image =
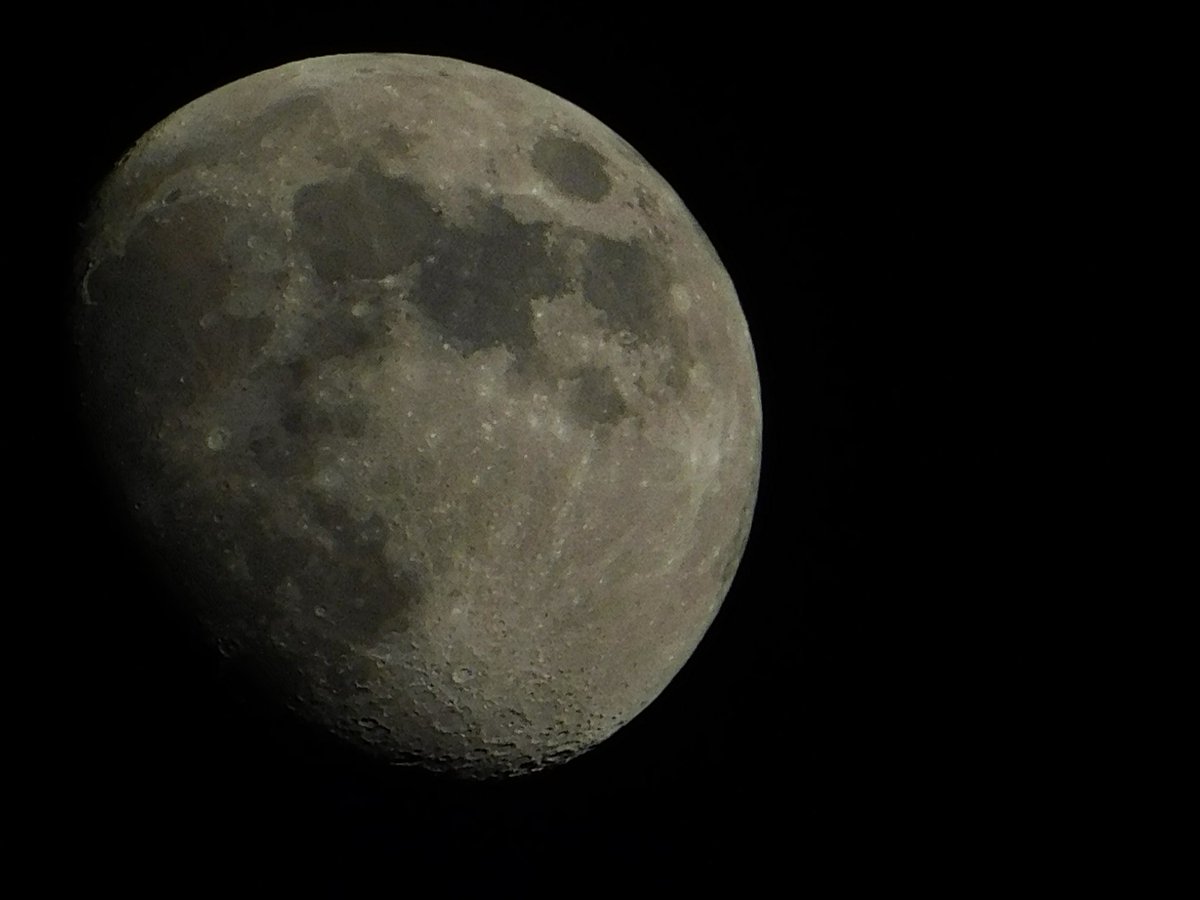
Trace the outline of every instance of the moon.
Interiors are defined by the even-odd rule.
[[[719,611],[747,542],[759,479],[762,415],[754,350],[737,294],[714,249],[674,191],[628,143],[580,108],[519,78],[457,60],[396,54],[354,54],[303,60],[233,82],[183,107],[143,136],[99,190],[80,253],[75,331],[85,419],[123,505],[181,601],[225,655],[245,663],[268,692],[303,720],[382,760],[475,778],[517,775],[569,760],[608,737],[651,703],[684,664]]]

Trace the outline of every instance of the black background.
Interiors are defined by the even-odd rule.
[[[555,872],[562,893],[616,876],[636,886],[733,878],[766,881],[944,879],[986,856],[1018,776],[999,680],[1019,677],[1019,661],[986,668],[1005,609],[995,598],[1000,566],[988,547],[995,472],[986,461],[987,349],[1007,284],[988,237],[987,209],[1004,195],[1018,145],[1004,130],[1008,85],[1021,66],[969,28],[949,47],[893,41],[886,27],[830,45],[824,31],[749,13],[655,29],[612,11],[563,5],[557,12],[460,7],[424,18],[403,15],[305,27],[212,25],[86,23],[58,59],[54,87],[37,91],[42,150],[30,162],[54,188],[35,242],[64,288],[88,193],[140,134],[184,103],[235,78],[306,56],[375,50],[449,55],[517,74],[583,107],[620,133],[671,183],[710,237],[737,286],[758,354],[766,425],[762,483],[751,541],[725,606],[697,652],[658,701],[604,744],[561,769],[498,784],[462,784],[374,769],[318,743],[238,697],[212,655],[157,600],[157,587],[106,507],[74,422],[61,288],[35,348],[56,394],[30,415],[39,439],[26,490],[40,497],[32,535],[44,626],[30,634],[39,662],[25,671],[33,701],[37,829],[62,850],[62,874],[104,884],[241,886],[251,881],[336,897],[368,884],[413,891],[433,877],[451,897],[468,885],[514,895]]]

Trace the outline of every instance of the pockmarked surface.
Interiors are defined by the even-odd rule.
[[[508,775],[569,759],[605,738],[655,698],[698,644],[727,592],[747,539],[758,481],[762,411],[752,345],[734,288],[708,240],[672,190],[626,142],[579,108],[518,78],[454,60],[400,55],[349,55],[302,61],[236,81],[182,108],[143,137],[101,189],[81,253],[77,330],[88,417],[126,503],[187,604],[227,654],[254,660],[271,690],[303,717],[388,760],[478,776]]]

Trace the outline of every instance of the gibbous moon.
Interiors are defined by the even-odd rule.
[[[570,759],[603,740],[649,705],[689,657],[726,596],[747,539],[759,476],[762,407],[752,343],[734,287],[711,245],[671,188],[626,141],[571,103],[515,77],[455,60],[405,55],[346,55],[305,60],[244,78],[188,104],[151,130],[121,161],[98,194],[81,253],[77,335],[88,427],[132,518],[183,602],[225,654],[250,662],[268,691],[303,719],[384,760],[480,778],[516,774]]]

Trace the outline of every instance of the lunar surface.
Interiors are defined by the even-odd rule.
[[[194,101],[151,130],[123,159],[98,194],[81,253],[77,331],[85,416],[130,516],[187,607],[227,656],[251,661],[272,694],[305,720],[384,760],[477,777],[512,775],[570,759],[610,735],[654,700],[698,645],[729,588],[747,539],[759,476],[761,410],[753,347],[735,291],[713,248],[674,192],[626,142],[581,109],[518,78],[450,59],[395,55],[349,55],[306,60],[245,78]]]

